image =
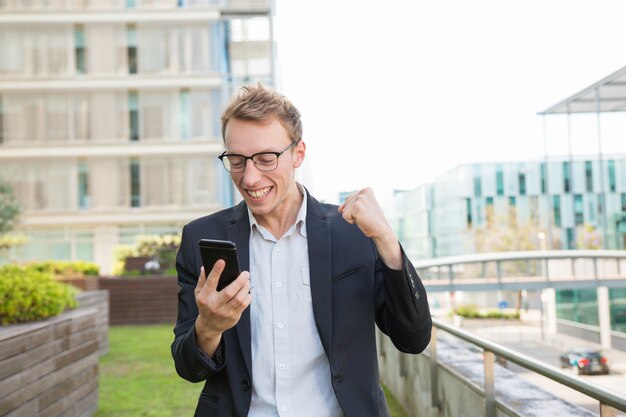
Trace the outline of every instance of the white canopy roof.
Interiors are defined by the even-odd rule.
[[[542,115],[576,113],[614,112],[626,111],[626,66],[555,105],[538,114]],[[596,98],[599,102],[599,106],[596,105]]]

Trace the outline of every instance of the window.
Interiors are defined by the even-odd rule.
[[[3,110],[2,99],[2,95],[0,95],[0,144],[1,146],[4,142],[4,119]]]
[[[616,184],[615,165],[615,161],[613,160],[609,160],[608,163],[609,186],[609,190],[612,192],[616,192]]]
[[[574,203],[575,225],[577,226],[582,225],[584,221],[583,208],[583,199],[582,195],[578,194],[577,193],[574,197]]]
[[[509,205],[511,208],[515,208],[516,206],[516,198],[515,196],[511,196],[508,198],[509,204]]]
[[[81,26],[76,26],[74,29],[75,51],[75,58],[76,72],[79,74],[86,74],[85,54],[86,50],[85,45],[85,37],[84,28]]]
[[[553,210],[554,222],[555,226],[560,227],[561,227],[561,215],[560,200],[560,196],[554,194],[553,199]]]
[[[471,200],[470,198],[466,198],[466,213],[467,228],[470,229],[472,228],[472,217]]]
[[[139,111],[138,96],[136,92],[129,92],[128,96],[129,116],[129,137],[130,141],[139,141]]]
[[[135,158],[130,160],[130,173],[131,179],[130,183],[131,189],[131,207],[141,207],[140,180],[140,171],[139,160]]]
[[[565,193],[569,193],[571,190],[571,183],[570,168],[570,164],[568,161],[564,161],[562,165],[563,173],[563,188]]]
[[[497,164],[496,167],[496,179],[497,195],[500,196],[504,195],[504,182],[503,169],[501,164]]]
[[[482,194],[482,186],[481,181],[480,166],[478,165],[474,165],[474,174],[473,178],[474,186],[474,196],[479,198]]]
[[[127,40],[128,48],[127,46],[128,64],[128,70],[129,74],[137,74],[137,35],[135,26],[129,25],[127,28]],[[134,8],[134,1],[132,6]]]
[[[135,8],[136,6],[136,0],[126,0],[126,7],[129,8]]]
[[[88,208],[90,207],[89,196],[89,186],[88,167],[86,161],[78,161],[78,207],[82,209]]]
[[[546,193],[546,165],[545,163],[541,163],[540,165],[541,185],[541,193],[544,194]]]
[[[593,192],[593,179],[592,166],[592,162],[590,161],[585,161],[585,169],[586,187],[586,191],[589,192]]]
[[[622,193],[621,196],[621,210],[624,212],[626,212],[626,193]]]
[[[566,228],[566,245],[567,249],[575,249],[575,240],[574,229],[572,228]]]
[[[181,140],[185,141],[190,138],[191,116],[189,90],[181,90],[180,95],[180,129]]]
[[[521,195],[526,195],[526,177],[525,173],[522,168],[520,171],[518,175],[518,179],[519,193]]]
[[[493,207],[494,203],[494,198],[492,197],[486,197],[486,206],[489,207]]]

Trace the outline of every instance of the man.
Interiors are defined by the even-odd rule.
[[[350,195],[340,207],[319,203],[295,179],[295,172],[303,163],[306,152],[299,112],[286,98],[259,85],[242,89],[222,115],[222,133],[226,150],[220,157],[244,201],[238,205],[192,222],[184,227],[177,259],[179,308],[172,351],[178,375],[192,382],[206,381],[194,416],[246,416],[349,417],[390,416],[379,381],[376,346],[375,325],[388,335],[400,351],[418,354],[429,344],[432,325],[425,290],[411,263],[406,257],[371,190],[365,189]],[[222,291],[216,291],[217,283],[225,265],[221,259],[208,271],[204,271],[198,247],[200,238],[230,240],[236,242],[242,274]]]

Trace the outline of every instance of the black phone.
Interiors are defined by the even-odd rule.
[[[240,274],[235,242],[230,241],[207,239],[200,239],[199,244],[199,248],[206,276],[210,273],[215,263],[220,259],[225,260],[225,268],[221,276],[217,286],[217,291],[221,291],[225,287],[235,280]]]

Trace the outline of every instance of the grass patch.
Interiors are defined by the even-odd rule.
[[[153,325],[151,326],[117,326],[110,328],[109,334],[110,352],[100,360],[99,399],[99,408],[95,417],[176,417],[193,415],[202,384],[192,384],[180,378],[176,373],[170,351],[170,345],[173,339],[172,325]]]
[[[114,326],[109,329],[109,353],[100,360],[99,391],[99,408],[94,417],[176,417],[193,415],[203,384],[192,384],[180,378],[176,373],[170,351],[170,346],[173,339],[172,325],[147,325],[143,326]],[[384,387],[392,417],[409,417],[392,394]]]

